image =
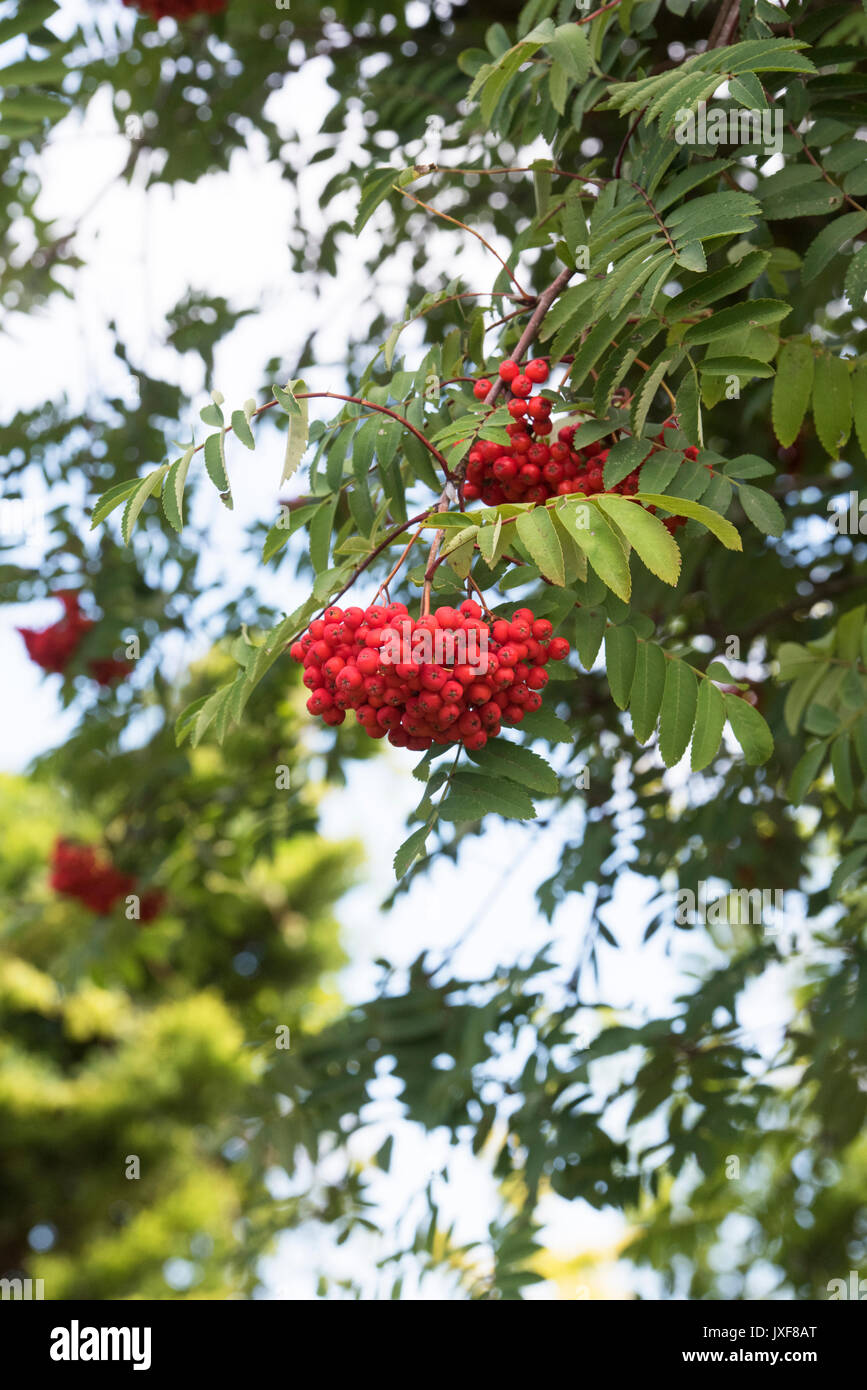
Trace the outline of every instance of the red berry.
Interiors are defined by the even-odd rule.
[[[492,388],[492,384],[490,380],[483,378],[477,381],[474,386],[473,391],[475,397],[480,400],[484,400]]]
[[[518,472],[518,466],[513,458],[503,454],[493,465],[491,471],[498,481],[503,482],[508,482],[515,478]]]
[[[500,365],[498,371],[501,380],[508,383],[512,381],[515,377],[519,375],[520,369],[517,363],[510,359],[506,359]]]
[[[563,660],[568,654],[570,649],[569,644],[565,639],[557,637],[551,640],[548,647],[548,654],[550,658],[555,661]]]
[[[533,383],[541,383],[547,380],[549,373],[549,368],[547,362],[543,359],[539,358],[531,361],[525,369],[525,374]]]
[[[512,378],[510,385],[513,395],[520,398],[528,398],[532,390],[532,381],[524,375],[519,374]]]

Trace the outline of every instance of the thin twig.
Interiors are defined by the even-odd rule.
[[[394,189],[402,193],[412,201],[434,215],[462,228],[473,235],[494,255],[506,272],[522,298],[527,299],[528,295],[507,263],[481,233],[460,220],[448,214],[417,198],[406,189],[393,185]]]

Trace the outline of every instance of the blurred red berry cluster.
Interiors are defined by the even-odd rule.
[[[119,870],[92,846],[80,844],[61,838],[55,842],[52,854],[52,869],[50,884],[53,890],[61,895],[75,898],[97,915],[107,915],[120,899],[135,891],[135,877]],[[149,890],[140,895],[139,920],[143,922],[152,921],[162,909],[166,897],[160,890]]]
[[[229,0],[124,0],[125,5],[136,8],[156,20],[167,17],[182,20],[187,19],[198,13],[216,14],[225,9]]]
[[[23,638],[29,655],[33,661],[48,673],[59,674],[65,671],[85,635],[96,624],[81,613],[78,591],[64,590],[53,595],[63,604],[64,614],[57,622],[42,630],[22,628],[17,629]],[[128,674],[133,669],[131,663],[113,658],[100,658],[89,662],[88,671],[101,686],[106,686]]]
[[[499,377],[508,384],[512,395],[507,408],[513,420],[505,427],[511,439],[508,446],[481,439],[470,451],[462,496],[465,501],[482,500],[485,504],[495,506],[504,503],[543,503],[552,497],[580,493],[587,496],[608,492],[631,496],[638,492],[641,465],[612,488],[604,488],[603,473],[609,450],[597,441],[578,449],[574,448],[575,424],[562,427],[553,442],[552,401],[541,394],[531,395],[533,385],[545,382],[550,372],[544,359],[534,359],[521,371],[517,363],[508,359],[499,366]],[[483,401],[493,385],[486,377],[475,383],[474,394]],[[673,420],[665,423],[648,458],[664,443],[665,431],[677,428]],[[671,532],[685,523],[685,517],[669,517],[664,523]],[[699,451],[691,447],[684,452],[684,458],[695,459]]]

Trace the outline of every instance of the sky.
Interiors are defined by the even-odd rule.
[[[257,317],[243,320],[218,351],[216,383],[232,406],[257,393],[262,364],[273,355],[291,364],[311,329],[318,330],[317,360],[338,365],[309,372],[308,380],[339,390],[348,332],[357,304],[359,252],[348,251],[339,275],[318,298],[293,274],[287,242],[296,197],[313,216],[314,184],[292,185],[266,164],[258,142],[234,156],[230,174],[213,174],[192,185],[144,190],[145,163],[131,186],[112,182],[128,156],[128,143],[116,133],[106,94],[97,95],[82,126],[64,120],[40,162],[42,216],[80,224],[75,247],[87,266],[78,275],[75,302],[57,297],[31,318],[12,317],[0,339],[0,409],[4,418],[53,394],[83,405],[121,388],[125,374],[113,355],[106,322],[113,317],[142,368],[174,377],[192,394],[195,413],[205,401],[194,360],[180,363],[161,347],[165,313],[192,287],[225,297],[236,307],[261,306]],[[547,924],[536,909],[535,888],[555,868],[563,843],[579,839],[584,817],[579,796],[546,831],[489,820],[485,833],[462,849],[456,865],[441,861],[384,915],[379,904],[393,885],[391,861],[421,787],[410,777],[411,756],[385,745],[382,756],[350,770],[347,789],[329,794],[322,807],[322,834],[361,839],[368,863],[364,882],[344,899],[340,910],[350,962],[340,982],[348,1000],[363,1000],[377,984],[376,956],[406,965],[423,949],[444,954],[459,940],[452,964],[458,973],[485,975],[501,964],[527,958],[551,939],[560,979],[567,978],[581,949],[590,913],[587,899],[574,894]],[[27,658],[15,626],[39,626],[55,617],[55,605],[46,600],[2,613],[0,660],[5,677],[0,695],[0,770],[22,772],[35,755],[62,740],[73,719],[59,708],[56,678],[45,678]],[[622,944],[619,952],[603,946],[600,996],[634,1020],[674,999],[691,961],[667,955],[665,931],[642,945],[641,907],[650,895],[647,885],[625,871],[606,919]],[[196,505],[212,524],[215,583],[255,581],[264,598],[288,609],[303,597],[303,588],[257,566],[244,531],[249,522],[272,516],[282,461],[278,440],[257,452],[228,514],[212,493],[199,493]],[[309,1231],[283,1238],[279,1254],[267,1264],[266,1297],[310,1297],[318,1258],[374,1288],[372,1242],[351,1241],[339,1251]],[[441,1134],[425,1139],[408,1125],[399,1126],[392,1177],[375,1181],[385,1214],[396,1221],[425,1168],[434,1173],[448,1158]],[[625,1233],[621,1218],[554,1198],[546,1204],[550,1247],[565,1256],[615,1246]],[[268,113],[288,135],[297,132],[310,153],[328,100],[322,59],[315,59],[270,100]],[[481,1165],[460,1154],[448,1161],[453,1180],[440,1194],[457,1221],[456,1237],[471,1239],[495,1212],[493,1184]],[[577,1278],[574,1287],[538,1286],[534,1298],[619,1296],[655,1285],[609,1258],[591,1286]],[[747,1013],[771,1042],[786,1012],[785,973],[771,971],[748,1001]],[[387,1082],[370,1110],[378,1124],[356,1147],[374,1151],[394,1124],[394,1101]],[[431,238],[431,276],[448,280],[447,236]],[[273,1174],[274,1195],[285,1195],[306,1175]],[[57,30],[93,7],[65,0]],[[478,249],[479,283],[489,283],[493,273]],[[403,307],[398,279],[390,288],[395,319]],[[32,502],[38,510],[41,489],[32,479]],[[409,1284],[403,1298],[423,1296]]]

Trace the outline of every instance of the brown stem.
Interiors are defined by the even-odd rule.
[[[707,46],[711,49],[728,46],[738,23],[740,8],[740,0],[725,0],[712,27]]]
[[[395,538],[405,533],[410,527],[427,519],[437,508],[432,507],[401,524],[389,533],[353,572],[350,578],[337,594],[329,599],[329,606],[334,605],[354,584],[360,576],[370,565]]]
[[[538,297],[530,319],[524,330],[514,351],[514,357],[517,362],[529,346],[551,305],[568,283],[574,273],[570,267],[560,272],[553,282]],[[505,384],[499,377],[485,399],[485,405],[492,404]]]

